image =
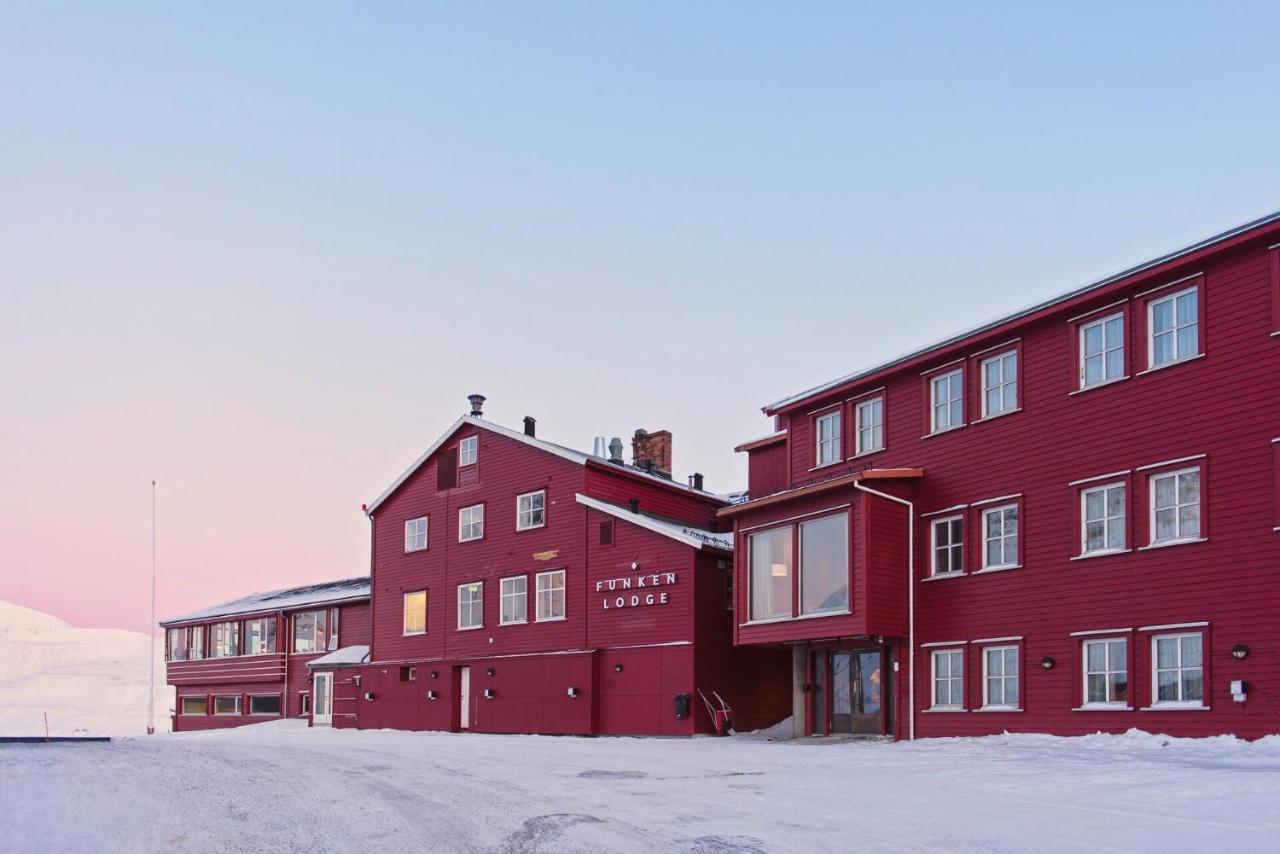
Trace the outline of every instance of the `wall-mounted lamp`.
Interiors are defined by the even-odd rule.
[[[568,687],[567,692],[567,696],[571,698],[576,698],[579,696],[579,692],[578,688],[574,687]]]
[[[1044,656],[1040,663],[1043,669],[1048,670],[1052,669],[1055,666],[1056,662],[1054,658],[1050,656]]]
[[[489,668],[487,669],[486,670],[486,676],[491,677],[495,676],[495,671],[493,668]]]
[[[640,566],[639,561],[633,560],[630,565],[631,571],[637,571]]]
[[[367,692],[363,695],[366,701],[373,701],[376,695],[372,692]]]
[[[614,668],[615,672],[619,673],[623,672],[624,667],[621,662],[616,662]]]
[[[430,679],[434,679],[438,678],[438,672],[434,670],[433,670],[429,672]]]
[[[493,689],[486,688],[484,691],[484,695],[485,699],[495,699],[495,693]]]
[[[1231,648],[1231,653],[1234,658],[1239,659],[1243,659],[1247,657],[1249,653],[1249,649],[1246,645],[1238,643]]]
[[[361,683],[361,675],[357,674],[357,675],[353,676],[352,681],[355,686],[359,687]]]
[[[438,697],[437,692],[433,690],[428,690],[426,693],[426,698],[429,700],[436,700]]]

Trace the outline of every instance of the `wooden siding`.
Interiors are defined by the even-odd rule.
[[[749,452],[748,489],[751,496],[764,496],[788,487],[787,466],[788,445],[785,441],[756,448]]]

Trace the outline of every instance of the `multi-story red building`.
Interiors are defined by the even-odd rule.
[[[770,725],[788,714],[789,657],[782,650],[735,648],[732,641],[732,537],[717,531],[716,513],[730,502],[703,489],[699,474],[687,484],[671,480],[671,435],[636,431],[633,465],[623,464],[621,442],[615,438],[608,453],[586,454],[540,439],[530,417],[519,432],[481,418],[482,396],[473,396],[473,412],[459,419],[367,509],[372,529],[372,648],[368,665],[338,672],[359,682],[357,726],[498,732],[687,735],[714,729],[701,697],[718,695],[733,709],[738,727]]]
[[[355,685],[348,676],[337,676],[337,669],[366,659],[370,634],[369,579],[364,577],[255,594],[173,618],[160,623],[166,630],[167,681],[176,691],[172,730],[187,731],[236,726],[284,717],[303,717],[320,724],[350,725],[356,710]]]
[[[1280,365],[1280,213],[1222,234],[886,363],[836,379],[765,406],[775,432],[739,447],[750,460],[748,499],[718,512],[735,525],[738,645],[791,650],[793,665],[792,703],[799,733],[862,732],[908,737],[1036,731],[1070,734],[1138,728],[1181,735],[1234,733],[1250,738],[1280,731],[1280,400],[1270,386]]]

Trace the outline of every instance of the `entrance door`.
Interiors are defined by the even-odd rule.
[[[332,725],[332,673],[324,672],[315,672],[313,680],[312,717],[312,725],[323,726]]]
[[[877,735],[883,733],[882,714],[882,682],[881,657],[879,649],[831,652],[832,732]]]
[[[470,666],[462,666],[460,670],[459,707],[459,727],[464,730],[469,729],[470,723]]]

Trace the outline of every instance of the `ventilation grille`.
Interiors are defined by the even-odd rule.
[[[613,521],[602,521],[599,526],[599,543],[603,546],[611,545],[613,541]]]
[[[457,448],[448,450],[439,457],[437,464],[437,490],[443,490],[457,487]]]

